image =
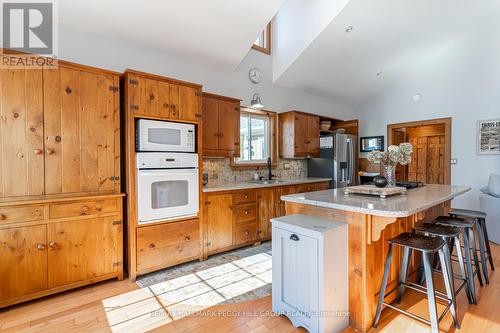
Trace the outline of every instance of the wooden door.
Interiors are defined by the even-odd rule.
[[[200,104],[201,97],[200,99],[201,92],[199,88],[189,87],[190,86],[178,85],[178,106],[179,118],[183,120],[190,121],[201,121]]]
[[[26,295],[47,289],[47,270],[46,225],[39,225],[37,226],[18,227],[0,230],[0,239],[1,243],[0,250],[0,301],[2,301]]]
[[[294,127],[295,155],[298,156],[304,156],[308,154],[309,145],[308,144],[308,115],[300,113],[295,113]]]
[[[412,143],[414,151],[413,153],[412,160],[408,167],[408,180],[411,181],[427,182],[427,137],[423,136],[424,137],[415,137],[410,139],[410,143]]]
[[[307,118],[307,143],[306,141],[308,153],[312,156],[319,156],[319,147],[320,143],[319,142],[320,138],[319,117],[317,116],[313,116],[309,115]]]
[[[280,193],[281,193],[279,189],[262,189],[257,192],[258,208],[257,210],[258,212],[257,220],[258,224],[257,234],[259,239],[265,239],[271,237],[271,224],[270,220],[275,217],[280,216]]]
[[[431,136],[427,137],[427,183],[432,184],[445,184],[445,178],[444,180],[445,170],[445,135],[438,135],[436,136]]]
[[[218,100],[219,134],[219,150],[230,152],[231,156],[240,156],[240,120],[239,103]]]
[[[122,225],[113,223],[117,217],[102,217],[100,218],[84,219],[75,221],[52,223],[47,226],[48,252],[48,284],[49,288],[66,285],[75,282],[81,281],[116,272],[122,263],[118,263],[120,238],[122,234]]]
[[[226,194],[222,195],[212,195],[207,197],[204,203],[204,217],[207,236],[207,251],[212,252],[225,247],[231,246],[233,243],[233,234],[232,211],[231,207],[232,203],[231,194]]]
[[[44,148],[43,115],[42,70],[34,69],[0,69],[0,76],[0,197],[6,196],[39,195],[44,193],[44,159],[43,152]]]
[[[217,151],[219,146],[218,143],[219,123],[218,102],[215,98],[203,97],[202,110],[203,120],[202,124],[203,128],[203,148],[204,152]]]
[[[44,114],[45,132],[45,189],[47,194],[78,192],[120,192],[120,184],[113,177],[119,177],[120,156],[119,131],[120,118],[119,109],[119,80],[118,76],[100,72],[93,72],[60,65],[59,69],[44,69],[43,73],[45,110]]]
[[[406,135],[404,131],[398,130],[393,130],[392,137],[392,145],[398,145],[406,141]],[[406,179],[406,166],[400,165],[402,164],[397,164],[395,174],[397,182],[398,181],[405,181]]]

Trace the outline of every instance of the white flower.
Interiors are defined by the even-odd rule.
[[[368,160],[373,163],[378,164],[382,163],[384,165],[394,165],[398,164],[406,165],[411,163],[411,159],[413,151],[413,147],[411,143],[402,143],[398,146],[394,145],[389,146],[386,152],[381,152],[376,150],[369,153],[367,157]]]

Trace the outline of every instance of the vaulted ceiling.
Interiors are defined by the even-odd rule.
[[[59,0],[59,23],[74,29],[102,36],[106,36],[149,48],[163,50],[227,69],[234,69],[246,55],[259,34],[276,13],[284,0],[128,0]]]

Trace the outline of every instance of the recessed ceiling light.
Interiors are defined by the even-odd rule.
[[[419,101],[422,97],[423,96],[419,93],[415,94],[412,96],[413,101]]]
[[[378,71],[376,74],[376,76],[380,76],[383,72],[384,71]]]
[[[355,27],[351,26],[348,26],[345,30],[346,33],[350,33],[353,29]]]

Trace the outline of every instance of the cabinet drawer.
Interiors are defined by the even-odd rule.
[[[254,191],[242,191],[240,192],[234,193],[232,196],[232,204],[235,205],[242,203],[256,201],[256,192]]]
[[[44,211],[43,206],[20,206],[18,207],[0,208],[0,223],[26,222],[32,221],[43,220],[44,218]]]
[[[233,206],[233,213],[234,221],[236,224],[240,224],[248,222],[255,221],[256,220],[257,212],[257,206],[255,202],[251,204]]]
[[[255,223],[249,223],[251,224],[246,224],[237,226],[235,227],[234,238],[234,245],[242,244],[247,243],[253,241],[257,239],[257,224]]]
[[[85,201],[80,202],[62,203],[49,204],[49,218],[53,219],[67,217],[73,217],[89,215],[99,215],[108,213],[112,213],[117,211],[117,202],[114,198],[113,200]]]
[[[200,246],[199,223],[197,219],[185,221],[168,223],[164,224],[138,228],[137,231],[137,268],[139,271],[162,266],[163,267],[198,258],[200,254]]]

